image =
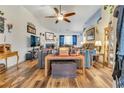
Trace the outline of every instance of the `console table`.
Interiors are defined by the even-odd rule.
[[[62,56],[58,55],[58,56],[50,54],[46,56],[45,59],[45,77],[47,77],[50,69],[50,60],[80,60],[80,65],[81,63],[80,68],[84,69],[83,70],[83,73],[85,73],[84,60],[84,56],[82,55],[76,55]]]
[[[17,62],[16,65],[18,70],[18,64],[19,58],[18,53],[19,52],[15,51],[13,52],[0,53],[0,60],[5,59],[6,63],[6,69],[7,67],[7,59],[8,57],[17,56]]]

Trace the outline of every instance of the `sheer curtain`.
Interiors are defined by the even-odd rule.
[[[77,35],[60,35],[59,38],[59,45],[62,46],[65,44],[70,45],[77,45]]]
[[[72,36],[70,35],[66,35],[68,36],[65,36],[64,44],[72,45]]]

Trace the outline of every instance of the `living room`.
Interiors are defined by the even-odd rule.
[[[54,88],[59,87],[68,87],[73,88],[71,87],[87,88],[92,87],[99,88],[97,87],[109,88],[113,87],[114,83],[112,76],[113,66],[114,65],[116,40],[115,35],[116,31],[117,19],[113,15],[116,6],[112,5],[67,5],[52,5],[18,6],[9,6],[5,5],[0,7],[0,68],[0,87],[15,87],[20,88],[29,87],[49,88],[54,87]]]

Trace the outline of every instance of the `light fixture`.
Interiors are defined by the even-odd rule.
[[[40,33],[40,37],[41,35],[44,36],[44,34],[42,33]]]
[[[81,40],[81,45],[83,45],[83,42]]]
[[[11,32],[11,30],[13,27],[13,25],[11,24],[7,24],[8,32]]]
[[[80,44],[82,45],[86,43],[85,39],[83,42],[82,40]]]
[[[59,20],[63,20],[63,18],[64,18],[62,14],[58,14],[57,20],[58,19]]]
[[[82,40],[80,44],[82,45],[86,43],[85,39],[83,42]]]
[[[0,15],[3,16],[5,14],[1,11],[0,10]]]
[[[104,5],[104,11],[105,9],[108,13],[112,14],[114,9],[114,5]]]

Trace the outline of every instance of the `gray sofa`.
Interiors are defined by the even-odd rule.
[[[49,55],[47,54],[52,54],[52,53],[54,54],[58,54],[59,51],[57,51],[54,53],[52,51],[51,49],[50,51],[48,50],[42,49],[44,50],[40,50],[38,53],[38,62],[37,67],[41,69],[41,68],[45,68],[45,56]],[[80,68],[80,64],[79,60],[66,60],[68,63],[68,61],[72,61],[76,63],[78,68],[79,66]],[[61,60],[51,60],[55,62],[57,61],[58,63],[58,61],[61,62]],[[53,62],[52,61],[52,63],[53,63]]]
[[[44,68],[45,66],[45,56],[49,53],[42,51],[44,50],[40,50],[38,53],[38,65],[37,63],[38,68]]]

